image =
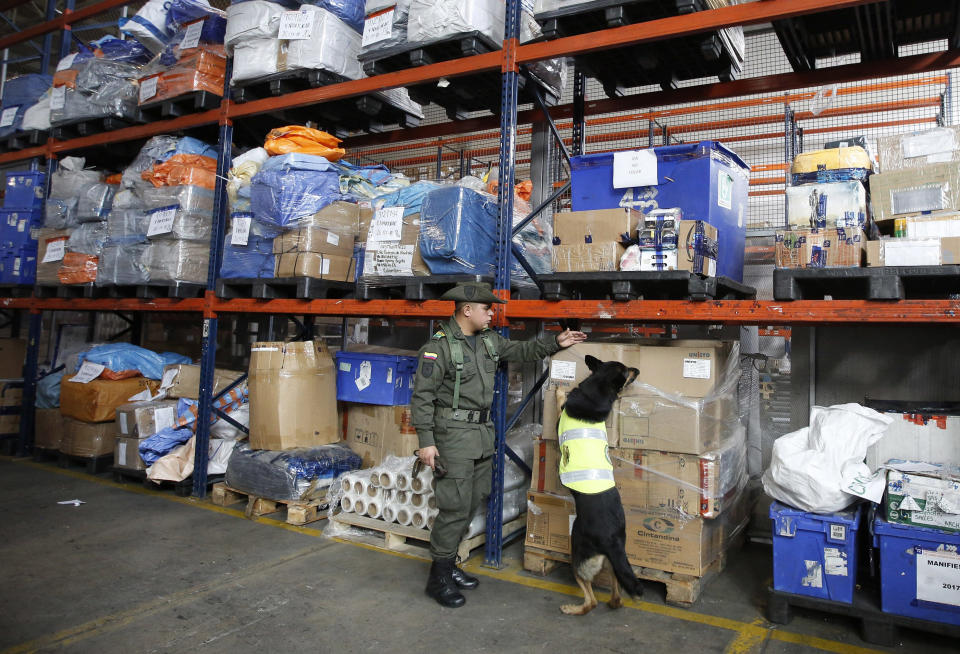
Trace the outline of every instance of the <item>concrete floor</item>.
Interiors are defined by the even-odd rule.
[[[888,650],[869,647],[859,638],[857,622],[811,612],[797,614],[788,626],[774,626],[763,620],[763,590],[769,582],[770,552],[766,546],[750,545],[736,554],[727,570],[709,586],[701,600],[689,611],[664,605],[662,585],[648,583],[643,601],[633,601],[617,612],[602,605],[585,618],[562,616],[557,607],[579,593],[566,566],[544,579],[527,574],[519,563],[522,545],[514,544],[506,552],[507,566],[499,572],[480,568],[475,556],[466,567],[482,575],[480,588],[470,593],[464,609],[442,610],[422,593],[428,564],[421,560],[332,540],[322,535],[323,521],[303,530],[272,519],[245,520],[241,512],[109,480],[19,459],[1,458],[0,469],[0,651],[129,652],[487,652],[645,652],[749,652],[790,653],[821,650],[844,653],[875,651],[956,653],[956,644],[947,639],[901,629],[902,646]],[[87,502],[79,507],[56,504],[74,498]]]

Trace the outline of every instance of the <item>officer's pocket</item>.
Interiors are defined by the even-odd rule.
[[[497,366],[495,362],[491,359],[485,359],[483,363],[484,363],[484,367],[485,371],[489,373],[495,371]]]
[[[469,480],[462,478],[453,478],[446,476],[437,481],[435,492],[438,509],[445,511],[462,511],[467,509],[469,504],[467,494],[469,487]]]

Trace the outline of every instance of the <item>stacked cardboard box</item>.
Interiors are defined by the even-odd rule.
[[[123,405],[116,409],[116,436],[114,454],[114,465],[119,468],[134,470],[145,470],[146,466],[139,454],[139,446],[142,441],[165,428],[175,426],[177,401],[161,400],[136,402]]]
[[[276,257],[275,277],[310,277],[342,281],[352,281],[355,277],[354,248],[362,223],[369,222],[371,210],[352,203],[334,202],[316,214],[298,223],[298,228],[284,233],[274,239],[274,253]]]
[[[59,451],[75,456],[96,457],[113,453],[115,448],[116,427],[116,412],[119,407],[128,403],[132,397],[146,390],[152,395],[158,391],[161,382],[138,377],[117,380],[95,379],[88,381],[74,381],[74,375],[63,379],[61,383],[60,411],[64,418],[64,429]]]
[[[416,431],[411,424],[410,405],[391,406],[349,403],[346,413],[346,441],[350,448],[363,458],[362,469],[369,468],[380,464],[386,456],[410,457],[419,446]]]

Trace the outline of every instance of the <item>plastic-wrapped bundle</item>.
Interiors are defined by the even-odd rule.
[[[114,195],[117,188],[114,184],[98,183],[85,188],[78,198],[77,207],[77,217],[81,222],[102,220],[110,212]]]
[[[211,191],[215,190],[217,159],[200,155],[184,154],[177,154],[141,173],[142,178],[151,182],[155,187],[168,186],[197,186],[205,188]]]
[[[201,19],[204,21],[201,30],[200,41],[206,43],[223,44],[227,20],[226,13],[211,6],[206,1],[200,2],[193,0],[170,0],[166,21],[167,28],[172,32],[182,32],[185,25]]]
[[[97,256],[73,252],[66,252],[57,273],[58,280],[64,285],[90,283],[95,281],[97,276],[98,259]]]
[[[172,35],[171,31],[167,28],[167,17],[169,5],[168,0],[148,0],[132,18],[123,17],[119,19],[119,27],[124,34],[137,40],[152,52],[157,53],[161,51]]]
[[[209,190],[194,186],[172,186],[170,187],[158,187],[144,189],[141,194],[145,209],[149,210],[177,205],[181,211],[194,214],[211,216],[213,211],[214,193]]]
[[[60,161],[57,170],[53,172],[50,178],[51,184],[50,197],[67,200],[78,198],[84,190],[92,185],[103,181],[103,175],[99,171],[83,169],[85,162],[84,158],[68,157]]]
[[[67,251],[89,255],[98,256],[107,239],[107,227],[105,222],[89,222],[84,223],[73,229],[66,245]]]
[[[450,38],[462,34],[478,31],[499,47],[504,40],[505,3],[500,0],[470,0],[466,3],[462,0],[412,0],[410,4],[407,37],[408,43],[427,43]]]
[[[271,38],[265,39],[256,39],[239,42],[233,47],[233,65],[231,83],[260,78],[279,72],[281,67],[281,59],[285,57],[287,50],[287,41],[281,41]]]
[[[47,255],[48,248],[55,245],[60,246],[55,242],[69,240],[69,231],[43,228],[36,231],[36,238],[38,246],[36,276],[36,283],[42,285],[55,285],[59,284],[58,271],[61,265],[60,260],[43,262]]]
[[[162,72],[146,75],[140,79],[141,90],[145,84],[153,84],[152,80],[156,79],[156,92],[151,94],[140,93],[140,105],[146,105],[177,97],[195,91],[206,91],[218,96],[222,95],[226,69],[226,57],[211,46],[202,46],[188,51],[177,62]]]
[[[126,371],[134,370],[149,379],[161,380],[165,366],[191,363],[190,357],[170,352],[159,353],[136,345],[126,343],[106,343],[91,347],[83,351],[78,355],[77,362],[78,366],[85,361],[104,365],[108,371],[115,373],[114,377],[121,375]],[[182,403],[177,414],[183,417],[186,413]]]
[[[410,0],[367,0],[365,4],[365,13],[368,18],[374,14],[378,14],[381,21],[389,20],[391,25],[389,34],[374,42],[364,45],[361,50],[361,55],[365,57],[406,43],[407,37],[407,28],[410,5]],[[389,18],[382,14],[388,10],[391,14]]]
[[[550,89],[555,97],[561,98],[566,83],[567,75],[567,68],[566,58],[557,58],[533,62],[527,65],[528,72],[545,86]],[[530,12],[523,11],[521,15],[520,32],[520,44],[538,40],[542,37],[541,28]]]
[[[29,131],[33,130],[46,131],[50,129],[50,92],[43,95],[37,102],[24,111],[20,128],[24,131]]]
[[[166,135],[151,137],[141,149],[132,163],[123,171],[122,182],[124,187],[132,189],[142,189],[150,186],[142,179],[142,173],[158,163],[164,162],[177,154],[187,154],[204,156],[216,159],[218,155],[216,148],[192,137],[178,137]]]
[[[136,40],[124,40],[108,35],[89,44],[103,55],[104,60],[129,63],[139,65],[147,63],[151,57],[151,53]]]
[[[229,53],[237,46],[254,41],[267,40],[274,40],[278,37],[281,17],[286,8],[276,3],[263,0],[253,0],[229,6],[226,11],[227,21],[224,43]]]
[[[79,224],[77,217],[77,198],[65,199],[51,198],[46,199],[45,210],[44,227],[51,229],[63,229],[75,227]]]
[[[142,259],[149,245],[143,243],[131,243],[122,245],[105,245],[99,254],[98,271],[96,282],[98,286],[107,285],[133,285],[144,284],[150,281],[149,272]]]
[[[155,241],[150,243],[145,252],[142,260],[148,270],[151,282],[174,282],[204,284],[207,279],[209,256],[209,244],[203,242],[176,240],[169,241]]]
[[[209,242],[212,231],[213,218],[211,213],[203,213],[192,211],[174,205],[172,206],[147,211],[151,224],[156,221],[164,222],[169,229],[151,234],[148,227],[148,240],[168,240],[175,239],[180,240]],[[174,214],[171,223],[167,212],[172,210]]]
[[[76,79],[76,90],[92,95],[96,94],[112,81],[122,81],[129,82],[139,77],[140,69],[138,65],[117,61],[112,61],[101,58],[91,58],[78,66],[74,63],[78,71]],[[136,94],[136,88],[132,86],[134,98]]]
[[[49,75],[29,74],[6,80],[0,105],[4,111],[16,107],[14,122],[10,125],[0,129],[0,138],[5,137],[20,129],[26,111],[40,99],[51,86],[53,80]]]
[[[793,228],[865,228],[867,219],[867,201],[864,186],[858,181],[844,181],[835,183],[809,184],[788,187],[786,195],[788,225]]]
[[[56,95],[61,89],[56,89],[51,99],[50,120],[53,125],[73,122],[86,119],[109,116],[132,119],[136,114],[137,88],[132,81],[115,79],[104,83],[101,89],[94,94],[90,95],[78,90],[63,88],[62,103],[57,100]]]
[[[254,214],[235,211],[232,215],[233,224],[230,232],[226,235],[220,273],[220,278],[273,278],[275,269],[274,240],[279,230],[275,227],[252,220]],[[251,219],[246,245],[233,245],[233,229],[236,225],[237,218],[247,218]]]
[[[311,5],[303,5],[300,12],[310,12],[314,14],[311,38],[294,40],[289,41],[287,56],[287,69],[307,68],[323,70],[352,79],[361,79],[363,74],[358,61],[361,39],[360,34],[332,13],[321,8]]]
[[[251,188],[251,207],[258,220],[282,227],[292,226],[302,218],[312,215],[340,198],[339,170],[336,166],[323,157],[294,153],[270,158],[253,178]]]
[[[144,207],[143,201],[133,189],[122,188],[115,194],[113,202],[112,210],[142,210]]]
[[[149,225],[150,218],[146,211],[138,209],[120,209],[114,208],[107,217],[107,234],[110,245],[120,245],[146,242],[146,235]]]
[[[336,477],[345,472],[358,469],[362,459],[345,445],[334,444],[313,448],[300,448],[282,451],[254,450],[244,447],[238,448],[230,460],[226,474],[226,483],[233,488],[261,497],[282,500],[306,500],[320,497]]]

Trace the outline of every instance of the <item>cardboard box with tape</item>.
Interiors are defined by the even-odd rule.
[[[387,455],[402,457],[410,457],[418,447],[417,431],[412,427],[410,409],[409,405],[392,406],[346,403],[347,409],[346,442],[352,450],[361,456],[363,460],[361,468],[368,468],[380,464]]]

